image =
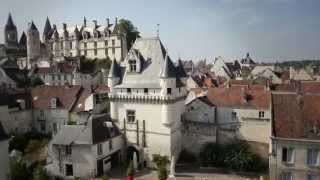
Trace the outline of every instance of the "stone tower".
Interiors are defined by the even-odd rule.
[[[34,67],[33,66],[37,60],[40,56],[41,55],[40,46],[40,35],[38,30],[34,23],[32,22],[29,26],[27,32],[27,59],[29,67],[28,68]]]
[[[11,48],[13,47],[17,47],[18,45],[18,36],[17,29],[12,19],[11,14],[10,12],[8,18],[8,19],[4,29],[5,43],[7,47]]]

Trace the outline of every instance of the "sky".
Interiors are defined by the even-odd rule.
[[[89,23],[96,19],[101,24],[106,23],[106,18],[123,18],[131,20],[141,33],[142,37],[151,37],[157,35],[157,24],[159,24],[160,39],[168,50],[170,57],[176,58],[197,60],[205,58],[209,61],[213,61],[214,57],[221,56],[227,61],[243,58],[248,51],[256,62],[271,62],[296,59],[320,59],[320,0],[314,0],[190,0],[84,0],[1,0],[0,13],[0,29],[2,33],[10,11],[21,35],[21,30],[26,30],[28,23],[33,20],[41,33],[47,16],[48,16],[52,24],[57,24],[59,29],[65,21],[68,25],[82,24],[85,15]],[[3,43],[3,32],[0,36],[0,43]]]

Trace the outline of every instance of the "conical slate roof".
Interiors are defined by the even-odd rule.
[[[12,19],[11,13],[10,12],[8,18],[5,28],[5,30],[16,30],[16,27]]]
[[[119,66],[115,59],[114,59],[111,65],[111,66],[108,76],[109,78],[116,77],[120,77],[121,75],[121,71]]]
[[[25,46],[26,48],[27,44],[27,38],[25,33],[23,30],[21,37],[19,41],[19,45],[21,46]]]
[[[164,62],[160,76],[160,78],[165,78],[176,77],[176,69],[174,65],[167,54],[166,54],[165,58],[165,62]]]
[[[181,59],[179,59],[178,62],[178,68],[177,66],[178,73],[178,77],[187,77],[187,75],[184,69]]]
[[[30,27],[29,25],[29,29],[28,30],[38,31],[38,30],[33,21],[32,20]]]
[[[52,30],[52,28],[48,17],[47,17],[44,29],[43,33],[47,38],[48,36]]]

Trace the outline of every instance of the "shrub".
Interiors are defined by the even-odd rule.
[[[184,149],[183,149],[180,154],[179,158],[177,162],[180,163],[195,163],[197,160],[196,156],[190,152]]]
[[[30,179],[31,175],[31,173],[27,167],[26,168],[26,164],[21,161],[15,161],[17,162],[13,162],[10,167],[11,173],[11,180],[22,180],[26,179],[24,180]]]
[[[156,154],[154,155],[153,156],[153,162],[156,164],[157,168],[158,176],[159,180],[166,180],[168,176],[168,171],[166,167],[169,162],[168,158],[167,156],[163,156]]]
[[[134,176],[135,171],[133,166],[133,162],[132,159],[129,163],[127,170],[127,175],[130,176]]]
[[[48,175],[46,170],[41,166],[37,166],[33,172],[33,175],[32,180],[47,180],[49,179],[49,175]]]
[[[220,145],[212,143],[205,145],[202,149],[200,153],[200,161],[201,165],[206,166],[224,167],[230,169],[240,171],[261,171],[266,170],[267,166],[260,157],[253,153],[249,151],[247,144],[241,143],[234,143],[226,145]]]

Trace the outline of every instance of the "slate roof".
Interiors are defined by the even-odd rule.
[[[36,26],[33,21],[32,21],[30,25],[28,30],[30,31],[31,30],[38,31],[37,27]]]
[[[135,42],[132,48],[139,52],[139,57],[144,59],[141,72],[137,73],[127,72],[124,67],[124,65],[122,69],[123,75],[121,79],[122,81],[120,85],[115,86],[115,88],[132,87],[148,87],[150,86],[154,88],[160,88],[160,77],[169,77],[176,78],[177,82],[177,86],[183,85],[179,78],[178,68],[174,65],[169,56],[165,55],[167,54],[163,45],[158,37],[155,38],[138,38]],[[131,56],[127,56],[125,59],[125,62],[129,61]],[[129,54],[131,50],[130,49]]]
[[[9,13],[9,14],[6,25],[5,26],[5,30],[16,30],[17,29],[12,19],[11,13]]]
[[[26,47],[27,45],[27,38],[25,32],[23,31],[19,41],[19,46],[22,47]]]
[[[111,77],[119,77],[120,79],[121,75],[121,70],[116,60],[114,59],[112,62],[110,70],[108,75],[109,79]]]
[[[44,29],[43,33],[46,39],[50,38],[50,34],[52,33],[52,28],[48,17],[47,17]]]
[[[257,86],[251,85],[253,86],[232,86],[228,88],[229,87],[210,88],[208,89],[207,96],[210,102],[216,106],[231,107],[251,108],[258,109],[269,109],[270,106],[271,94],[270,92],[265,90],[263,86]]]
[[[272,96],[273,120],[273,135],[276,137],[286,138],[305,139],[315,139],[320,140],[320,95],[310,94],[284,93],[274,93]]]
[[[110,119],[107,115],[91,115],[88,120],[86,124],[82,125],[69,125],[62,127],[60,131],[58,133],[54,138],[52,142],[53,145],[65,145],[76,144],[80,145],[82,144],[87,145],[91,145],[101,143],[106,141],[110,139],[111,137],[110,129],[103,123],[108,122],[112,123],[114,131],[114,136],[119,136],[120,132],[116,127],[115,125]]]

